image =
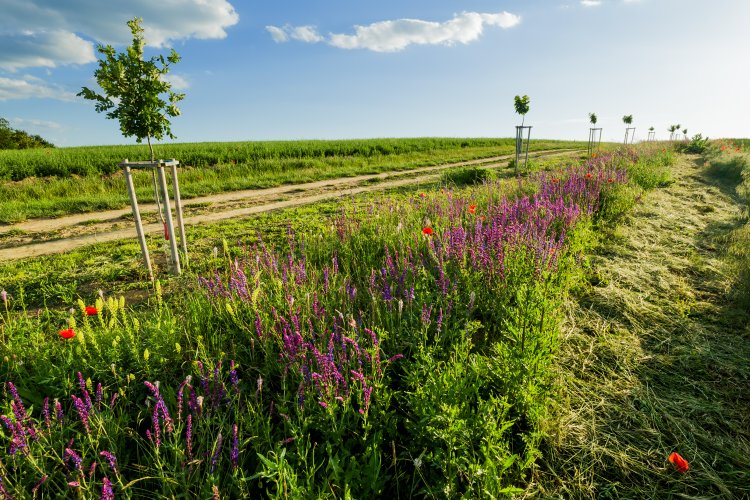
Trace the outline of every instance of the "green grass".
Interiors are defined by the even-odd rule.
[[[672,281],[654,280],[652,295],[667,290],[676,301],[658,299],[644,305],[639,289],[613,296],[609,284],[620,278],[630,284],[664,275],[673,263],[654,251],[654,269],[631,251],[626,230],[613,229],[614,220],[623,220],[647,189],[680,181],[669,173],[671,153],[655,153],[632,165],[624,154],[615,165],[632,169],[630,181],[617,188],[617,170],[607,170],[601,180],[603,213],[569,226],[567,243],[554,251],[535,247],[504,246],[503,266],[470,265],[473,244],[462,259],[446,257],[436,240],[459,246],[461,235],[510,199],[568,185],[590,188],[595,167],[568,174],[557,165],[538,166],[544,173],[477,186],[434,188],[438,185],[273,213],[190,230],[192,267],[183,278],[171,278],[164,292],[143,287],[136,244],[106,244],[57,257],[28,260],[0,266],[0,282],[26,287],[26,300],[43,306],[20,308],[21,288],[12,289],[11,310],[2,315],[0,380],[13,380],[38,421],[45,394],[61,398],[102,381],[105,401],[119,391],[121,403],[92,412],[93,432],[84,433],[74,409],[66,403],[66,425],[38,423],[42,438],[30,444],[31,455],[16,455],[14,468],[0,461],[0,473],[16,492],[29,489],[46,472],[51,476],[42,491],[50,495],[70,494],[69,480],[80,479],[80,494],[97,497],[104,474],[114,482],[119,496],[220,496],[354,498],[381,496],[432,498],[509,496],[524,490],[542,496],[650,497],[656,492],[692,493],[674,486],[668,467],[653,470],[653,460],[664,451],[649,440],[652,427],[671,439],[701,430],[670,417],[688,400],[683,392],[660,392],[662,382],[672,389],[686,385],[696,401],[706,388],[683,383],[688,372],[703,383],[701,342],[722,340],[702,331],[687,331],[683,344],[667,343],[656,335],[683,326],[699,308],[686,275],[708,269],[697,252],[657,239],[670,233],[667,212],[653,215],[665,220],[635,242],[685,253]],[[188,456],[184,415],[157,448],[145,435],[159,406],[144,381],[156,381],[175,419],[179,385],[187,373],[204,400],[194,422],[194,459]],[[345,374],[362,372],[375,391],[368,411],[357,381],[341,400],[311,381],[322,379],[323,353],[337,358]],[[252,293],[210,294],[196,284],[196,275],[247,284]],[[94,459],[100,464],[90,480],[61,456],[66,445],[84,455],[85,471]],[[100,285],[106,298],[122,291],[149,297],[136,311],[113,299],[97,301]],[[738,416],[702,406],[711,419],[709,439]],[[235,471],[227,453],[235,422],[240,433],[240,467]],[[728,465],[743,465],[742,448],[718,438],[714,447],[728,450]],[[712,352],[740,375],[743,369],[724,344],[713,344]],[[294,356],[292,329],[304,329],[307,355]],[[118,474],[98,456],[101,449],[116,450],[122,468]],[[542,220],[549,212],[522,201],[520,208],[529,220]],[[228,381],[229,360],[237,360],[240,378],[236,392]],[[69,342],[58,339],[57,330],[74,322],[78,336]],[[616,405],[635,393],[642,416]],[[563,306],[571,289],[579,300],[566,321]],[[606,257],[596,257],[587,269],[584,257],[599,242]],[[726,474],[721,483],[730,493],[742,476]],[[596,275],[603,293],[592,292],[582,279]],[[559,267],[547,268],[532,256],[561,259]],[[100,316],[82,317],[83,306],[96,302]],[[209,459],[220,447],[220,431],[225,445],[216,470]],[[270,252],[252,247],[259,229]],[[711,459],[690,457],[694,473]],[[551,375],[572,377],[560,391]],[[710,445],[699,435],[687,451]],[[614,397],[616,402],[602,409],[602,394]],[[305,377],[307,361],[320,377]],[[398,352],[405,358],[375,364]],[[649,334],[639,342],[631,338],[648,328]],[[7,446],[9,434],[0,426],[0,439]],[[435,236],[423,235],[424,226],[435,227]],[[155,237],[149,241],[155,250],[164,243]],[[622,325],[608,326],[622,312]],[[562,396],[551,407],[549,396],[558,393]],[[560,446],[573,436],[575,447]],[[84,300],[68,313],[79,294]],[[558,342],[561,320],[567,326]],[[285,232],[292,222],[294,240]],[[219,385],[228,395],[216,396]],[[9,402],[2,414],[12,415]]]
[[[748,287],[747,252],[734,256],[737,243],[747,249],[750,235],[742,208],[743,201],[735,191],[737,180],[736,162],[725,155],[695,167],[684,158],[678,165],[668,190],[658,190],[648,195],[620,227],[603,227],[598,250],[588,264],[589,285],[581,287],[568,305],[558,364],[558,393],[549,422],[547,444],[537,480],[527,493],[557,498],[747,498],[750,494],[750,429],[747,422],[750,341],[748,306],[737,293],[737,286]],[[681,475],[666,459],[675,450],[690,462],[690,471]],[[738,256],[745,260],[738,268]]]
[[[511,139],[374,139],[357,141],[316,141],[170,144],[161,146],[158,150],[160,157],[173,157],[181,161],[180,184],[182,196],[188,198],[235,190],[264,188],[334,178],[401,170],[422,166],[510,154],[514,150]],[[38,217],[48,217],[126,207],[129,203],[123,180],[117,166],[125,157],[132,161],[145,157],[145,146],[102,146],[98,147],[63,148],[42,150],[0,151],[0,180],[0,204],[0,222],[10,223]],[[141,202],[153,202],[153,190],[149,173],[137,172],[134,177],[138,197]],[[532,141],[531,150],[582,148],[582,143],[563,141]]]

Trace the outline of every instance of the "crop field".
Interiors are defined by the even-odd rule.
[[[533,160],[531,168],[515,176],[512,169],[453,168],[420,183],[189,228],[191,263],[181,277],[168,276],[165,241],[149,237],[158,279],[154,285],[145,278],[135,241],[104,243],[57,255],[0,263],[0,379],[4,384],[0,430],[0,489],[6,497],[97,497],[106,489],[119,497],[426,498],[579,497],[749,496],[750,438],[746,424],[747,328],[750,287],[746,227],[748,154],[742,140],[710,143],[700,155],[683,153],[689,145],[660,143],[608,150],[590,157],[564,156]],[[430,162],[494,156],[507,152],[507,144],[468,146],[468,157],[453,149],[459,140]],[[721,378],[706,367],[721,362],[727,371]],[[698,178],[706,194],[695,195]],[[106,183],[99,172],[88,177]],[[678,451],[689,466],[672,457]],[[637,253],[648,244],[648,258]]]
[[[416,167],[507,155],[514,152],[514,142],[510,139],[427,139],[378,139],[354,141],[308,141],[167,144],[157,147],[156,153],[161,158],[176,158],[181,162],[180,185],[184,198],[189,198],[236,190],[263,188],[372,173],[404,170]],[[127,158],[131,161],[147,159],[148,149],[142,145],[134,145],[0,151],[0,223],[10,223],[36,217],[46,217],[126,207],[129,203],[118,164]],[[586,148],[583,142],[538,140],[531,142],[530,151]],[[150,174],[140,172],[133,175],[139,200],[149,202],[154,200]]]

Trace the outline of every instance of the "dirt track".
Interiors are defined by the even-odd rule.
[[[394,172],[333,179],[266,189],[237,191],[184,200],[183,205],[188,211],[184,221],[186,225],[202,224],[264,212],[308,204],[343,196],[433,181],[446,169],[474,165],[492,168],[504,167],[512,155],[502,156]],[[65,252],[87,245],[136,237],[133,222],[127,221],[128,228],[119,228],[131,212],[130,208],[73,215],[52,219],[37,219],[0,227],[0,236],[11,232],[34,233],[60,233],[64,237],[42,242],[9,246],[0,250],[0,260],[13,260]],[[578,150],[552,150],[532,153],[530,157],[574,155]],[[148,223],[143,225],[145,233],[156,233],[163,230],[161,223]],[[193,207],[210,205],[213,211],[191,215],[189,209]],[[141,205],[141,213],[156,212],[156,204]]]

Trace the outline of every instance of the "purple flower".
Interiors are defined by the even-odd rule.
[[[62,406],[59,400],[55,399],[55,408],[57,421],[62,425],[64,421],[64,415],[63,411]]]
[[[237,469],[238,465],[239,452],[238,429],[237,423],[233,425],[232,445],[230,455],[231,462],[234,469]]]
[[[193,429],[192,414],[188,414],[187,418],[186,431],[186,441],[188,456],[192,460],[192,433]]]
[[[49,397],[45,397],[44,399],[43,408],[43,416],[47,429],[50,429],[51,425],[50,407],[49,402]]]
[[[114,495],[112,485],[109,479],[105,477],[102,482],[102,490],[100,500],[114,500]]]
[[[73,468],[76,470],[81,471],[82,467],[82,460],[81,456],[76,453],[76,452],[69,448],[65,448],[64,453],[64,459],[68,460],[69,462],[73,464]]]
[[[100,452],[100,456],[104,457],[107,461],[110,467],[116,474],[118,473],[116,456],[114,454],[110,452],[105,450]]]
[[[40,487],[47,481],[48,477],[48,475],[43,475],[37,482],[31,490],[31,492],[35,494]],[[5,493],[7,498],[12,498],[6,491]],[[4,493],[1,487],[0,489],[0,493]]]
[[[211,460],[210,473],[213,474],[217,466],[221,451],[223,438],[220,431],[217,437],[215,448]]]
[[[91,433],[90,432],[89,417],[89,411],[86,405],[83,400],[79,398],[74,395],[71,395],[74,405],[83,424],[87,434]]]

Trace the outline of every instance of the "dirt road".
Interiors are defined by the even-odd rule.
[[[512,155],[495,157],[401,171],[341,178],[256,190],[236,191],[183,200],[186,212],[185,225],[202,224],[280,209],[314,203],[332,198],[435,181],[447,169],[469,166],[481,166],[485,168],[497,168],[506,166]],[[16,224],[0,227],[0,235],[21,234],[38,241],[53,237],[47,241],[27,243],[22,240],[0,249],[0,260],[13,260],[65,252],[87,245],[136,237],[134,225],[129,219],[131,212],[130,208],[73,215],[52,219],[35,219]],[[555,150],[534,152],[531,158],[575,155],[579,150]],[[143,230],[147,233],[155,233],[163,230],[161,223],[146,223]],[[155,204],[141,205],[141,212],[155,214],[157,209]]]

